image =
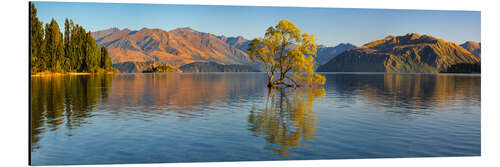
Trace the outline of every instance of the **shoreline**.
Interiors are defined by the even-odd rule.
[[[117,72],[108,71],[110,72],[40,72],[35,74],[31,74],[31,77],[47,77],[58,76],[77,75],[85,75],[102,74],[113,74]]]

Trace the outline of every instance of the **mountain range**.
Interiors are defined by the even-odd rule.
[[[425,72],[434,73],[442,71],[453,64],[466,63],[476,63],[480,62],[480,58],[476,57],[466,49],[457,44],[427,35],[422,35],[415,33],[409,33],[403,36],[389,36],[384,39],[373,41],[363,46],[345,51],[317,69],[317,71],[324,72]]]
[[[240,36],[236,37],[227,37],[222,35],[218,36],[213,34],[196,31],[188,27],[179,28],[169,31],[158,29],[143,28],[137,31],[133,31],[129,29],[122,29],[114,28],[93,32],[92,35],[96,40],[99,45],[107,47],[114,64],[129,62],[146,62],[153,61],[171,65],[176,67],[195,62],[211,62],[228,65],[228,64],[257,65],[250,61],[246,52],[250,41]],[[344,43],[334,47],[318,46],[316,59],[318,64],[324,64],[342,52],[357,47],[351,44]]]
[[[259,69],[259,64],[250,61],[246,52],[250,41],[240,36],[236,37],[229,37],[196,31],[188,27],[167,30],[143,28],[137,31],[114,28],[93,32],[92,35],[99,45],[107,47],[114,66],[123,72],[140,72],[145,67],[149,67],[151,63],[164,64],[177,68],[189,64],[194,63],[190,69],[194,71],[208,71],[216,69],[225,69],[220,67],[226,65],[242,65],[233,67],[235,68],[251,66]],[[409,33],[402,36],[389,36],[384,39],[373,41],[360,47],[347,43],[343,43],[333,47],[318,45],[316,61],[317,71],[328,72],[436,72],[442,71],[452,64],[463,63],[473,63],[480,62],[480,43],[469,41],[461,45],[426,35],[422,35],[415,33]],[[246,71],[249,69],[234,70],[231,66],[232,71]],[[206,62],[201,64],[195,64],[199,62]]]
[[[206,62],[211,61],[223,64],[247,64],[251,63],[246,54],[239,47],[244,44],[237,38],[231,38],[219,37],[212,34],[195,31],[190,28],[187,27],[183,28],[179,28],[169,31],[158,29],[153,29],[143,28],[138,31],[134,31],[127,29],[122,30],[115,28],[95,32],[91,33],[99,45],[107,47],[113,63],[134,62],[143,62],[154,61],[178,67],[182,65],[194,62]]]

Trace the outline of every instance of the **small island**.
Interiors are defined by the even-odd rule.
[[[170,65],[163,64],[162,65],[152,66],[151,66],[145,70],[141,72],[146,73],[153,73],[170,72],[182,72],[182,71],[174,67],[168,66]]]
[[[186,64],[178,68],[184,72],[260,72],[259,70],[251,66],[245,65],[236,64],[232,64],[226,65],[213,62],[196,62],[192,63]]]

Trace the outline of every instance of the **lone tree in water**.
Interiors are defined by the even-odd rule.
[[[285,19],[279,22],[276,26],[267,28],[264,38],[256,38],[252,40],[247,51],[251,60],[254,62],[261,62],[264,66],[265,72],[267,73],[268,87],[273,87],[279,85],[290,87],[322,85],[326,82],[324,76],[314,73],[314,58],[316,55],[317,47],[313,34],[302,33],[300,29],[293,23]]]

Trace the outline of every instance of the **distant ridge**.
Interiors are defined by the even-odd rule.
[[[472,41],[468,41],[463,44],[459,46],[461,46],[473,54],[477,57],[481,57],[481,43],[479,43]]]
[[[92,33],[98,44],[106,46],[114,63],[133,62],[145,62],[154,61],[171,65],[176,67],[193,62],[206,62],[211,61],[223,64],[249,64],[251,63],[244,51],[239,48],[244,48],[247,40],[241,39],[235,41],[231,38],[222,39],[212,34],[200,32],[194,30],[188,27],[179,28],[169,31],[158,29],[143,28],[137,31],[132,31],[128,29],[121,30],[113,28],[95,32]]]
[[[384,39],[371,42],[358,48],[348,50],[342,53],[327,63],[319,67],[316,71],[327,72],[430,72],[435,73],[441,71],[454,64],[463,63],[475,63],[481,60],[462,47],[454,43],[446,41],[427,35],[422,35],[415,33],[410,33],[403,36],[389,36]]]
[[[357,46],[354,45],[349,43],[342,43],[338,45],[333,47],[328,47],[321,45],[318,46],[317,51],[317,55],[315,59],[316,63],[317,61],[319,65],[322,65],[326,63],[343,52],[347,50],[356,48]]]
[[[403,36],[389,36],[384,39],[373,41],[360,47],[347,43],[343,43],[333,47],[318,45],[316,61],[318,66],[317,71],[386,72],[440,72],[453,64],[464,63],[474,63],[480,61],[480,43],[469,41],[460,45],[427,35],[422,35],[415,33],[409,33]],[[143,28],[137,31],[125,29],[112,28],[91,33],[99,45],[107,46],[113,62],[119,66],[126,65],[121,63],[147,62],[156,62],[179,68],[184,65],[197,62],[210,62],[222,65],[241,65],[258,66],[250,61],[246,52],[250,41],[240,36],[236,37],[217,36],[209,33],[200,32],[188,27],[183,27],[168,31],[156,29]],[[135,66],[142,66],[136,63]]]
[[[157,62],[171,65],[176,67],[195,62],[214,62],[220,64],[236,64],[258,66],[250,61],[246,52],[250,40],[240,36],[234,37],[227,37],[223,35],[218,36],[208,33],[200,32],[188,27],[183,27],[168,31],[156,29],[143,28],[137,31],[133,31],[129,29],[124,29],[112,28],[94,32],[91,33],[99,45],[103,45],[107,47],[114,64],[118,64],[128,62]],[[353,45],[348,43],[343,43],[333,47],[318,46],[318,48],[316,60],[318,64],[323,64],[327,62],[344,51],[350,49],[357,48]]]
[[[224,65],[213,62],[194,62],[196,63],[192,63],[181,66],[182,67],[178,68],[184,72],[261,72],[255,68],[251,66],[243,65]]]

